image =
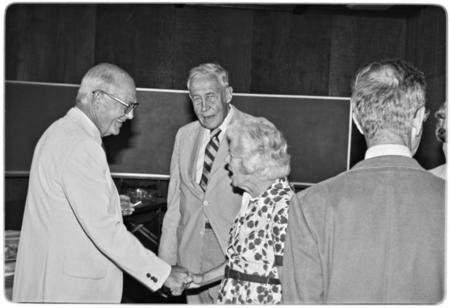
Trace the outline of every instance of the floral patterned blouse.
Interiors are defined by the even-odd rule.
[[[227,251],[227,264],[229,268],[247,274],[275,278],[279,278],[277,267],[282,265],[288,217],[288,208],[294,192],[286,179],[277,179],[264,193],[252,199],[248,193],[244,194],[241,210],[237,215],[230,231],[230,239]],[[221,284],[218,300],[218,303],[227,304],[276,304],[281,302],[281,285],[252,282],[225,278]]]

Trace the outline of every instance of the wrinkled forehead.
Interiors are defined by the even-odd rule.
[[[200,73],[199,71],[199,73],[192,75],[190,80],[189,83],[189,89],[190,89],[195,86],[203,85],[207,85],[219,88],[222,88],[222,83],[217,75],[213,73]]]
[[[109,89],[110,93],[119,97],[125,99],[129,101],[136,101],[136,88],[134,82],[131,78],[121,78],[123,79],[119,79],[116,83],[110,84]]]

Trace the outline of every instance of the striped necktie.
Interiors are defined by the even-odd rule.
[[[219,147],[219,135],[221,131],[220,129],[215,129],[217,130],[212,131],[210,140],[207,145],[205,149],[204,162],[203,171],[200,182],[200,185],[203,191],[205,191],[207,186],[208,181],[208,177],[210,173],[214,160],[216,154]]]

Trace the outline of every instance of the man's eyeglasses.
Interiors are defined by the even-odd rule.
[[[102,90],[98,89],[99,90],[94,90],[92,93],[94,94],[98,92],[103,94],[109,97],[115,101],[125,106],[126,107],[124,113],[126,115],[128,114],[135,109],[138,105],[138,103],[137,102],[127,103],[121,99],[120,99],[117,97]]]

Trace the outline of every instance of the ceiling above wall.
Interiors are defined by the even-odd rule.
[[[224,3],[215,4],[211,3],[207,4],[199,3],[193,4],[179,4],[178,7],[189,6],[223,7],[224,8],[257,10],[291,12],[297,15],[312,11],[334,14],[338,13],[343,14],[374,15],[384,15],[394,17],[407,17],[413,15],[417,15],[424,5],[379,5],[373,4],[369,5],[357,4],[337,5],[305,4],[246,4],[232,3],[228,4]]]

